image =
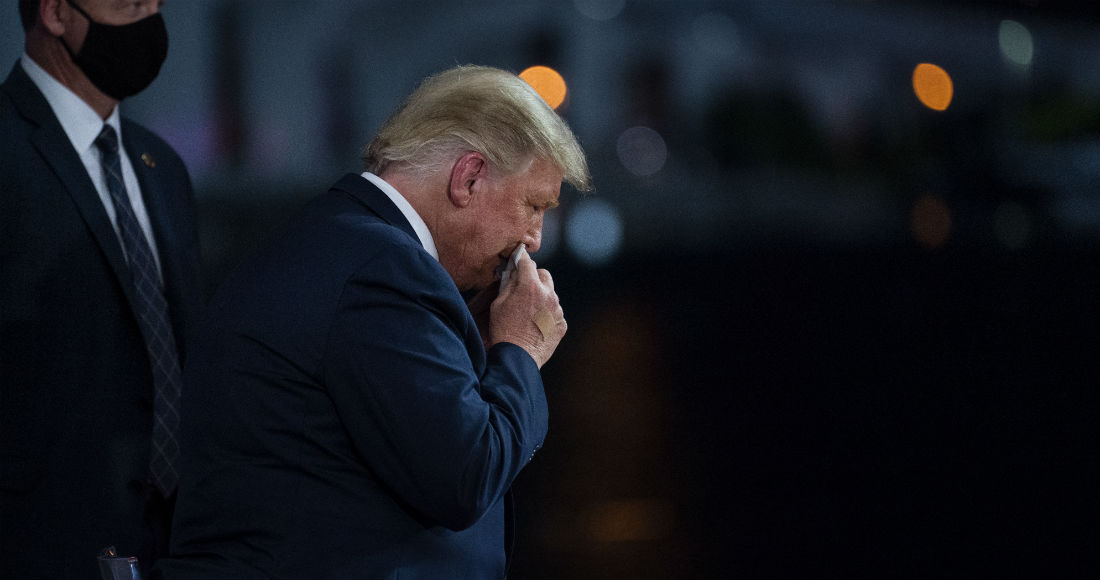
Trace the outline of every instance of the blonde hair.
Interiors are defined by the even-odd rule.
[[[491,67],[464,65],[430,76],[413,92],[387,121],[363,151],[364,169],[378,175],[393,163],[423,176],[469,151],[477,151],[506,173],[513,173],[532,157],[552,162],[563,173],[563,181],[582,191],[590,189],[590,177],[584,153],[567,124],[538,94],[530,85],[512,73]]]

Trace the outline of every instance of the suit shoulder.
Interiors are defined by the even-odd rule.
[[[32,126],[23,116],[16,106],[10,95],[5,91],[0,91],[0,125],[3,129],[3,141],[7,142],[12,140],[18,136],[12,134],[18,127],[22,127],[22,133],[28,133]]]
[[[421,243],[395,224],[390,223],[373,211],[366,209],[360,200],[350,193],[337,189],[333,189],[312,199],[297,216],[299,221],[314,227],[329,230],[334,234],[350,236],[373,246],[390,246],[403,252],[417,252],[423,249]]]
[[[15,107],[11,98],[6,90],[0,90],[0,119],[6,119],[8,115],[14,113]]]
[[[427,263],[423,258],[431,258],[424,250],[422,245],[398,227],[372,216],[362,216],[355,218],[347,217],[352,223],[344,223],[349,238],[348,247],[359,246],[359,251],[353,254],[359,256],[357,269],[374,267],[380,262],[400,263],[407,266],[417,263],[421,267]]]
[[[361,203],[353,196],[345,192],[334,190],[313,200],[299,217],[298,224],[302,231],[294,233],[295,243],[303,243],[302,239],[320,244],[328,255],[338,255],[357,276],[372,276],[384,271],[388,277],[403,271],[399,278],[418,277],[426,277],[435,280],[446,273],[436,260],[426,252],[420,241],[398,226],[390,223],[372,211],[365,211]]]
[[[24,170],[27,157],[35,154],[34,148],[30,146],[30,140],[36,126],[25,118],[18,109],[10,97],[4,92],[0,90],[0,167],[5,172],[13,171],[20,172]],[[10,182],[3,184],[10,187]]]

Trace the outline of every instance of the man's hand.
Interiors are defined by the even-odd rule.
[[[498,297],[500,282],[495,280],[491,285],[485,288],[480,291],[468,301],[467,305],[474,319],[486,351],[492,346],[490,330],[490,310],[492,302]]]
[[[540,368],[549,360],[568,328],[550,273],[544,269],[537,269],[533,260],[524,251],[515,270],[509,278],[507,285],[499,289],[499,294],[490,307],[488,346],[504,341],[515,344],[528,351]],[[477,312],[473,310],[473,303],[478,301],[476,296],[471,303],[471,310],[477,319]]]

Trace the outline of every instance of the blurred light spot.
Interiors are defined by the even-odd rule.
[[[625,4],[625,0],[574,0],[575,8],[585,16],[594,20],[602,21],[611,19],[617,16],[622,10]]]
[[[552,108],[556,109],[564,101],[567,91],[566,83],[561,75],[555,70],[549,67],[539,65],[530,67],[520,73],[519,77],[532,86],[548,104]]]
[[[943,111],[947,109],[953,97],[953,86],[951,78],[946,71],[938,66],[927,63],[920,63],[914,70],[912,78],[913,87],[917,97],[926,107],[939,111]]]
[[[923,245],[932,249],[940,247],[945,243],[951,232],[952,222],[950,210],[940,198],[930,194],[923,196],[915,203],[911,213],[911,230],[916,240]]]
[[[674,509],[669,501],[661,499],[621,499],[602,502],[590,508],[588,515],[589,534],[592,540],[605,543],[616,542],[652,540],[669,536],[674,521]]]
[[[741,50],[741,40],[738,27],[734,20],[726,14],[718,12],[708,12],[694,19],[691,26],[691,37],[696,46],[702,53],[722,58],[729,58],[735,56]]]
[[[658,172],[663,166],[667,158],[667,149],[664,141],[660,134],[653,129],[643,126],[637,126],[625,130],[619,137],[617,141],[617,152],[621,163],[629,172],[637,176],[647,176]]]
[[[1007,201],[1000,204],[995,211],[993,215],[995,236],[999,242],[1007,248],[1013,250],[1020,249],[1027,245],[1031,234],[1031,220],[1025,208],[1017,202]]]
[[[568,246],[577,258],[586,265],[595,266],[607,263],[619,253],[623,240],[623,222],[617,210],[608,202],[598,199],[592,199],[576,205],[566,222],[565,235]]]
[[[1011,20],[1004,20],[1000,22],[998,38],[1001,51],[1005,58],[1022,66],[1029,66],[1032,62],[1034,47],[1030,31],[1021,23]]]

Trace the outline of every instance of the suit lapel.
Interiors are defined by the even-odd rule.
[[[117,278],[130,304],[135,301],[131,278],[118,238],[100,199],[79,156],[41,93],[17,62],[4,85],[13,102],[23,115],[38,126],[31,136],[31,142],[62,183]]]
[[[169,305],[169,314],[173,321],[173,328],[177,330],[177,344],[183,345],[185,337],[178,335],[183,323],[179,310],[184,301],[182,293],[185,285],[183,267],[177,260],[182,259],[184,242],[173,225],[178,216],[174,216],[169,204],[171,188],[176,187],[158,174],[157,160],[150,152],[150,148],[139,131],[127,131],[130,121],[122,120],[125,149],[138,181],[155,240],[164,283],[165,297]]]
[[[123,141],[126,153],[137,178],[143,199],[153,232],[166,285],[169,283],[170,273],[175,271],[174,264],[169,264],[169,257],[177,254],[173,250],[178,241],[172,228],[172,217],[166,204],[169,197],[164,189],[169,185],[157,177],[156,159],[152,157],[146,144],[141,138],[140,132],[127,131],[128,121],[123,120],[122,125],[124,136]]]

